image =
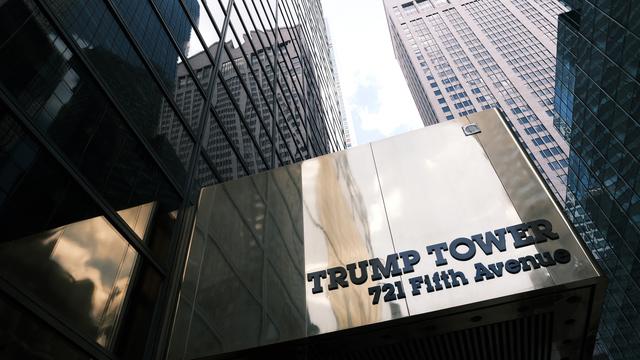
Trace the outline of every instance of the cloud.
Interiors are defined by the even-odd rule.
[[[329,24],[336,57],[336,61],[348,117],[352,120],[359,143],[365,143],[421,127],[422,123],[395,56],[392,48],[382,1],[360,0],[322,0],[323,10]]]

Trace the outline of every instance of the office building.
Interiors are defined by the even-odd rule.
[[[425,126],[448,120],[486,109],[499,108],[504,112],[517,136],[526,146],[527,151],[559,199],[564,198],[568,147],[553,125],[554,74],[556,46],[556,17],[568,8],[556,0],[383,0],[394,51]]]
[[[335,57],[335,53],[333,50],[333,42],[330,35],[331,33],[328,23],[327,19],[325,19],[325,25],[326,25],[330,51],[331,57],[331,68],[334,75],[336,85],[335,89],[337,98],[339,102],[340,109],[342,117],[342,126],[343,128],[346,146],[348,148],[357,145],[357,141],[355,136],[355,132],[351,130],[353,126],[348,119],[342,95],[342,90],[340,84],[336,62]]]
[[[2,344],[0,358],[119,359],[165,358],[200,189],[208,185],[267,170],[338,150],[345,146],[328,42],[319,1],[281,0],[238,0],[234,1],[190,0],[90,0],[86,1],[0,0],[0,223],[4,231],[0,243],[0,311]]]
[[[586,246],[578,237],[497,110],[486,111],[298,163],[204,188],[200,194],[187,266],[170,343],[169,359],[269,359],[318,360],[351,359],[445,360],[586,359],[592,354],[606,281]]]
[[[555,95],[556,125],[570,145],[566,203],[569,215],[607,276],[609,280],[596,346],[595,359],[635,359],[640,357],[640,241],[640,24],[640,3],[636,1],[588,1],[565,1],[572,10],[561,15],[559,19]]]

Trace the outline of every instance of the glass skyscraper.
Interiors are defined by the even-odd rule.
[[[556,24],[558,14],[567,11],[567,7],[556,0],[384,0],[390,34],[395,53],[425,126],[492,108],[501,109],[529,154],[558,198],[564,198],[568,146],[553,125],[553,113]]]
[[[636,359],[640,357],[640,233],[640,23],[640,2],[631,0],[601,1],[564,1],[571,7],[571,11],[561,15],[559,21],[555,97],[556,116],[554,121],[570,146],[566,206],[570,216],[609,279],[609,283],[596,345],[596,359]]]
[[[204,186],[288,164],[344,148],[345,140],[328,39],[319,1],[283,0],[142,0],[138,1],[116,0],[0,0],[0,221],[3,231],[0,241],[0,358],[135,359],[163,357],[166,351],[199,191]]]

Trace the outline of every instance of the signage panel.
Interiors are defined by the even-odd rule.
[[[606,281],[497,111],[491,110],[253,176],[204,189],[200,198],[189,260],[172,338],[169,358],[187,358],[265,355],[251,350],[271,343],[276,355],[305,353],[304,358],[329,358],[367,353],[373,347],[391,349],[406,345],[417,336],[426,342],[438,337],[456,350],[460,331],[477,334],[469,353],[510,343],[509,337],[532,337],[529,345],[515,339],[515,353],[542,359],[560,359],[567,355],[587,356],[593,343]],[[524,333],[497,331],[504,326],[515,326]],[[494,345],[481,344],[487,333],[499,334],[488,340]],[[423,348],[416,356],[432,356]]]

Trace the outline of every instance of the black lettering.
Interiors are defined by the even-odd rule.
[[[526,234],[526,230],[528,229],[528,224],[520,224],[512,226],[505,228],[512,236],[514,240],[514,244],[515,248],[518,248],[533,244],[534,242],[534,238]]]
[[[412,288],[412,295],[417,296],[415,295],[420,295],[420,290],[421,286],[424,282],[421,275],[416,277],[410,278],[408,280]]]
[[[418,252],[414,250],[407,250],[409,251],[400,252],[399,255],[402,260],[403,264],[403,270],[402,268],[403,273],[410,273],[414,271],[414,270],[413,266],[417,264],[420,260],[420,256]]]
[[[444,243],[439,243],[427,246],[426,248],[428,254],[431,254],[435,252],[436,256],[436,260],[435,264],[438,266],[446,265],[447,261],[443,256],[442,252],[447,250],[447,244],[443,242]]]
[[[514,274],[519,273],[521,269],[521,265],[519,261],[512,259],[510,259],[505,262],[505,268],[509,273]]]
[[[446,288],[450,288],[452,287],[450,282],[449,281],[449,277],[447,273],[448,272],[442,271],[440,274],[441,280],[443,281]]]
[[[471,238],[482,250],[486,255],[491,255],[493,252],[493,245],[501,252],[506,251],[506,243],[505,238],[506,230],[503,228],[500,229],[497,229],[493,232],[486,232],[484,236],[486,240],[483,241],[483,237],[482,234],[473,235]]]
[[[455,287],[460,286],[460,282],[462,282],[462,285],[467,285],[468,281],[466,277],[463,272],[457,271],[452,270],[454,269],[449,269],[448,272],[451,282],[454,288]]]
[[[426,287],[428,293],[434,292],[435,290],[433,286],[432,285],[429,275],[425,275],[424,278],[424,283]]]
[[[325,270],[321,270],[323,271],[319,271],[308,273],[307,276],[307,281],[313,281],[313,285],[312,292],[314,294],[323,292],[323,288],[321,284],[321,278],[326,278],[327,274]]]
[[[548,220],[542,219],[529,222],[528,224],[534,234],[536,243],[545,242],[547,239],[552,240],[556,240],[560,237],[558,234],[552,231],[552,224]]]
[[[339,284],[342,288],[350,286],[346,280],[347,274],[346,270],[342,267],[338,266],[326,270],[329,278],[328,290],[333,290],[337,289]]]
[[[383,299],[386,302],[397,300],[397,298],[395,294],[395,288],[393,284],[386,283],[382,285],[382,290],[383,292],[387,291]]]
[[[398,276],[402,274],[398,264],[398,254],[391,254],[387,256],[386,261],[384,266],[379,258],[374,258],[369,260],[369,264],[371,265],[372,269],[372,274],[371,279],[375,281],[380,280],[384,277],[384,278],[388,278],[391,276]]]
[[[549,252],[544,252],[541,254],[536,254],[535,256],[539,264],[545,267],[550,266],[552,266],[556,264],[552,256]]]
[[[532,265],[535,270],[536,269],[540,268],[540,266],[534,257],[530,255],[527,256],[523,257],[521,257],[518,259],[521,264],[522,268],[522,271],[530,271]]]
[[[368,292],[370,296],[373,295],[372,305],[377,305],[379,302],[380,297],[381,293],[381,287],[379,286],[368,287]]]
[[[562,249],[557,249],[553,254],[553,256],[556,262],[561,264],[565,264],[570,262],[571,260],[571,255],[568,250]]]
[[[456,239],[451,242],[449,250],[452,256],[456,259],[462,261],[467,261],[475,256],[476,250],[474,242],[467,238],[462,237]],[[461,245],[464,245],[468,247],[467,252],[463,254],[458,251],[458,247]]]
[[[439,273],[435,272],[433,276],[433,281],[436,292],[437,291],[443,290],[443,286],[442,286],[440,277]]]
[[[359,278],[356,275],[356,264],[354,263],[347,264],[346,268],[347,268],[349,275],[350,280],[353,284],[358,285],[362,284],[366,282],[368,277],[367,270],[368,262],[365,260],[357,263],[361,273]]]
[[[494,277],[494,275],[486,268],[484,264],[480,263],[475,263],[474,266],[476,270],[476,274],[473,281],[478,282],[482,281],[486,278],[488,280],[495,278]]]
[[[403,285],[401,281],[395,281],[394,284],[396,288],[397,292],[397,299],[402,299],[406,298],[406,294],[405,294]]]
[[[501,277],[503,272],[504,264],[505,263],[499,262],[498,263],[489,265],[489,268],[496,276]]]

